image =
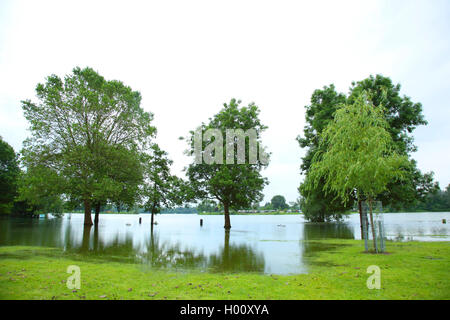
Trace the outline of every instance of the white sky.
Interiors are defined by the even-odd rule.
[[[76,66],[93,68],[106,78],[120,80],[143,94],[142,107],[154,113],[158,134],[157,140],[174,161],[174,172],[179,173],[192,160],[183,154],[187,144],[177,139],[219,111],[223,103],[234,97],[246,104],[253,101],[260,107],[263,123],[269,126],[263,141],[272,153],[270,166],[263,173],[271,181],[264,191],[266,203],[276,194],[283,194],[289,202],[298,197],[297,189],[302,179],[299,168],[303,153],[294,138],[304,131],[304,110],[314,89],[334,83],[339,91],[347,92],[351,82],[379,73],[402,85],[402,93],[423,104],[424,113],[430,125],[416,129],[415,136],[419,151],[413,155],[422,171],[433,171],[442,188],[449,184],[450,116],[450,2],[446,1],[244,1],[112,1],[0,1],[0,135],[18,151],[27,135],[27,124],[22,115],[20,100],[35,99],[35,85],[54,72],[62,77]]]

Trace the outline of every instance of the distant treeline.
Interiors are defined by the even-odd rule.
[[[169,208],[161,210],[161,213],[166,213],[183,214],[196,214],[197,212],[197,208],[195,207],[179,207],[175,208]]]
[[[119,208],[113,205],[109,204],[101,207],[100,213],[107,214],[109,213],[114,214],[141,214],[150,213],[142,207],[135,207],[128,209],[123,207]],[[161,213],[187,214],[197,214],[197,207],[184,206],[186,207],[165,208],[161,209]],[[66,210],[66,212],[77,213],[84,213],[84,208],[81,204],[74,210]]]
[[[434,192],[427,194],[422,201],[418,201],[413,205],[399,209],[395,209],[385,205],[384,211],[387,212],[443,212],[450,211],[450,183],[443,192],[439,187]]]

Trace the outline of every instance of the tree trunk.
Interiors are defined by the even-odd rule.
[[[360,218],[360,223],[361,235],[361,239],[364,239],[363,227],[362,214],[362,204],[361,200],[358,200],[358,207]]]
[[[84,212],[85,210],[84,219],[84,225],[89,225],[89,226],[93,225],[92,221],[91,212],[91,204],[90,200],[84,200]]]
[[[373,240],[374,244],[374,249],[376,253],[377,251],[377,245],[376,240],[375,227],[373,222],[372,205],[372,201],[373,200],[369,199],[370,216],[370,220],[372,231]]]
[[[154,220],[154,214],[152,210],[151,215],[151,231],[153,234]]]
[[[228,203],[224,203],[224,211],[225,223],[224,228],[228,230],[231,229],[231,226],[229,212],[229,205]]]
[[[99,215],[101,206],[100,203],[96,203],[95,206],[95,216],[94,220],[95,226],[98,226],[99,219]]]
[[[83,230],[83,235],[81,249],[82,252],[86,252],[89,250],[90,234],[92,226],[92,221],[91,224],[85,224]]]

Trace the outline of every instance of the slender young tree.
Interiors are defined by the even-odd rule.
[[[410,164],[407,157],[398,153],[390,134],[387,130],[389,126],[385,119],[384,110],[381,106],[375,107],[366,92],[362,91],[360,95],[354,99],[353,103],[342,105],[336,112],[333,121],[328,125],[320,136],[320,144],[324,150],[315,154],[306,184],[306,191],[315,189],[324,178],[325,183],[323,189],[325,193],[332,192],[344,203],[348,202],[350,195],[355,194],[358,200],[364,198],[368,200],[370,209],[370,217],[373,235],[375,240],[372,211],[372,204],[376,197],[386,190],[389,182],[394,179],[404,179],[406,170]]]
[[[142,192],[142,196],[145,200],[144,208],[151,213],[151,228],[153,231],[154,219],[154,215],[161,212],[162,207],[170,207],[176,205],[180,205],[187,199],[186,184],[181,179],[170,173],[170,167],[174,161],[168,159],[166,152],[160,149],[158,145],[154,144],[151,148],[151,153],[145,156],[145,167],[144,174],[145,180]]]

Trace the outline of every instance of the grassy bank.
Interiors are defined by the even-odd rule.
[[[389,242],[387,248],[390,253],[377,255],[362,253],[362,242],[354,240],[328,240],[324,241],[307,242],[307,246],[316,246],[327,250],[320,251],[306,257],[312,264],[308,274],[283,276],[242,273],[238,274],[190,273],[155,271],[144,270],[140,265],[130,263],[104,262],[78,255],[65,253],[58,249],[29,247],[0,247],[0,299],[7,299],[450,299],[450,242],[419,242],[397,243]],[[66,272],[68,265],[78,265],[81,270],[81,290],[68,290],[65,282],[69,276]],[[367,278],[371,275],[365,272],[370,265],[378,265],[381,270],[381,289],[369,290],[366,285]]]

